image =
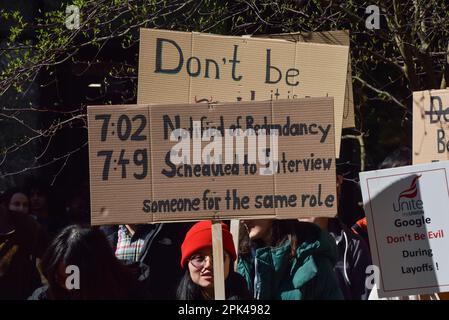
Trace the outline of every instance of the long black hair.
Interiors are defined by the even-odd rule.
[[[226,300],[247,300],[251,298],[249,291],[247,290],[247,286],[245,280],[238,274],[233,270],[234,261],[230,260],[230,267],[228,276],[225,282],[225,296]],[[186,267],[186,270],[178,286],[177,291],[177,300],[205,300],[201,287],[192,281],[188,267]]]
[[[48,282],[49,286],[49,290],[48,294],[50,299],[79,299],[83,300],[100,299],[124,299],[129,298],[135,278],[131,271],[116,258],[105,236],[100,230],[93,228],[85,227],[78,225],[73,225],[67,227],[60,232],[52,242],[45,254],[41,263],[42,271]],[[71,265],[78,267],[80,279],[79,284],[79,289],[74,289],[68,290],[60,285],[60,281],[58,281],[58,271],[61,267],[65,268]]]

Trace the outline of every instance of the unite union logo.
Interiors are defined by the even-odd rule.
[[[419,210],[419,211],[423,209],[423,203],[421,199],[415,200],[415,199],[418,194],[418,187],[417,182],[423,175],[418,175],[413,178],[410,184],[410,186],[399,194],[397,201],[393,203],[393,210],[396,212],[407,212],[410,214],[415,213],[419,213],[414,210]]]
[[[415,198],[417,194],[418,191],[417,184],[418,179],[421,178],[422,175],[418,175],[420,176],[417,176],[413,179],[411,184],[410,187],[405,190],[399,194],[398,201],[402,198]]]

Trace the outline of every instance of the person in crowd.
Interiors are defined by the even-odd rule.
[[[400,146],[386,157],[379,166],[378,169],[383,169],[399,167],[409,165],[411,165],[412,159],[412,151],[410,147],[404,146]],[[377,284],[374,284],[369,296],[369,300],[419,300],[421,296],[415,295],[395,297],[381,298],[378,295]],[[366,235],[366,241],[369,242],[368,236],[367,223],[366,216],[356,222],[353,226],[352,229],[359,234]],[[437,295],[435,294],[426,297],[437,297]]]
[[[383,169],[400,167],[410,165],[412,164],[412,152],[411,148],[407,146],[401,145],[395,150],[385,158],[379,166],[379,169]]]
[[[0,205],[0,300],[13,299],[13,300],[26,299],[37,287],[41,286],[41,279],[38,268],[36,266],[36,260],[42,256],[48,242],[48,236],[40,225],[29,215],[19,211],[13,212],[7,207]]]
[[[291,300],[324,300],[343,299],[333,268],[337,258],[337,253],[335,242],[327,232],[322,230],[314,224],[295,220],[277,220],[264,219],[260,220],[244,220],[240,240],[240,249],[237,270],[246,280],[248,288],[255,299],[262,300],[270,299]]]
[[[373,263],[372,261],[369,249],[364,240],[341,222],[337,217],[331,218],[318,217],[316,218],[302,219],[314,223],[324,230],[328,231],[333,238],[337,246],[337,261],[334,268],[340,288],[344,296],[345,300],[367,300],[370,292],[369,288],[366,287],[365,283],[367,275],[366,268]]]
[[[77,189],[69,198],[67,202],[66,209],[68,219],[70,224],[88,224],[90,219],[89,196],[89,191],[85,189]]]
[[[34,300],[93,300],[138,299],[144,298],[145,291],[138,280],[138,276],[134,271],[123,264],[115,257],[104,235],[99,229],[86,227],[79,225],[71,225],[62,230],[54,239],[46,251],[41,263],[41,267],[48,284],[37,289],[29,299]]]
[[[45,182],[35,178],[30,178],[26,183],[30,200],[30,213],[36,220],[39,223],[43,226],[52,237],[56,235],[59,231],[67,225],[68,221],[63,210],[55,210],[54,208],[50,208],[50,187]]]
[[[339,209],[337,214],[334,218],[322,217],[302,218],[301,221],[305,221],[317,224],[321,228],[329,233],[335,241],[337,248],[337,261],[334,268],[340,288],[344,296],[345,300],[367,300],[369,296],[370,290],[365,284],[367,275],[366,269],[372,262],[370,251],[368,246],[364,239],[355,233],[342,222],[340,218],[341,213]],[[339,207],[339,200],[341,193],[341,189],[343,178],[342,174],[337,174],[337,207]]]
[[[364,240],[368,247],[369,247],[369,243],[368,232],[367,222],[366,217],[364,217],[356,221],[356,223],[352,226],[351,230],[356,234],[358,235]]]
[[[23,189],[16,187],[6,190],[1,196],[1,204],[12,212],[20,212],[24,214],[29,214],[29,198],[27,192]]]
[[[181,257],[179,250],[181,245],[183,236],[191,225],[190,223],[169,223],[167,224],[129,225],[107,226],[100,227],[107,237],[107,238],[117,258],[129,265],[141,271],[141,279],[147,283],[152,294],[151,299],[175,299],[177,286],[182,276],[182,270],[179,266],[179,261]],[[170,277],[165,276],[170,273]]]
[[[382,161],[378,168],[381,169],[393,168],[411,165],[412,159],[412,151],[410,147],[404,146],[400,146],[395,150]],[[368,231],[366,217],[363,217],[357,221],[352,227],[352,230],[363,238],[369,246]]]
[[[181,300],[214,300],[214,279],[212,253],[212,225],[211,221],[202,221],[195,224],[187,233],[181,247],[182,256],[181,261],[181,267],[186,270],[177,290],[177,298]],[[227,300],[234,300],[249,299],[250,295],[246,287],[246,284],[243,278],[233,270],[234,263],[237,257],[232,236],[227,225],[221,222],[224,253],[223,259],[224,263],[225,295]]]

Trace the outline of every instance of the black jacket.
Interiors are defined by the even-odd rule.
[[[144,264],[149,267],[141,277],[141,281],[148,280],[151,299],[175,299],[177,286],[183,274],[180,264],[181,256],[181,245],[186,233],[192,224],[190,223],[171,223],[165,224],[140,225],[138,231],[144,239],[144,246],[139,258],[139,263]],[[101,228],[110,243],[113,250],[115,253],[118,237],[118,226],[103,226]]]
[[[337,218],[332,218],[328,220],[328,231],[336,241],[338,254],[338,261],[334,268],[342,292],[344,296],[345,300],[367,300],[369,295],[370,291],[365,285],[366,275],[366,269],[372,262],[369,249],[363,239],[348,228]]]

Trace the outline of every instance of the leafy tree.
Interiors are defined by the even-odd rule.
[[[374,165],[399,144],[411,144],[411,96],[413,91],[436,88],[445,88],[449,78],[448,47],[449,4],[442,0],[372,1],[334,1],[300,0],[292,1],[244,0],[230,1],[194,0],[180,1],[106,0],[40,1],[0,2],[0,174],[3,184],[17,183],[24,174],[38,170],[56,182],[59,175],[66,175],[66,181],[87,170],[86,104],[136,103],[139,27],[189,31],[197,31],[231,35],[321,31],[343,29],[350,30],[354,94],[356,106],[356,128],[345,137],[356,137],[363,148],[348,148],[349,158],[366,166]],[[380,30],[370,30],[365,27],[366,8],[373,4],[379,7],[381,15]],[[80,14],[80,28],[67,28],[67,10],[68,5],[78,6]]]

